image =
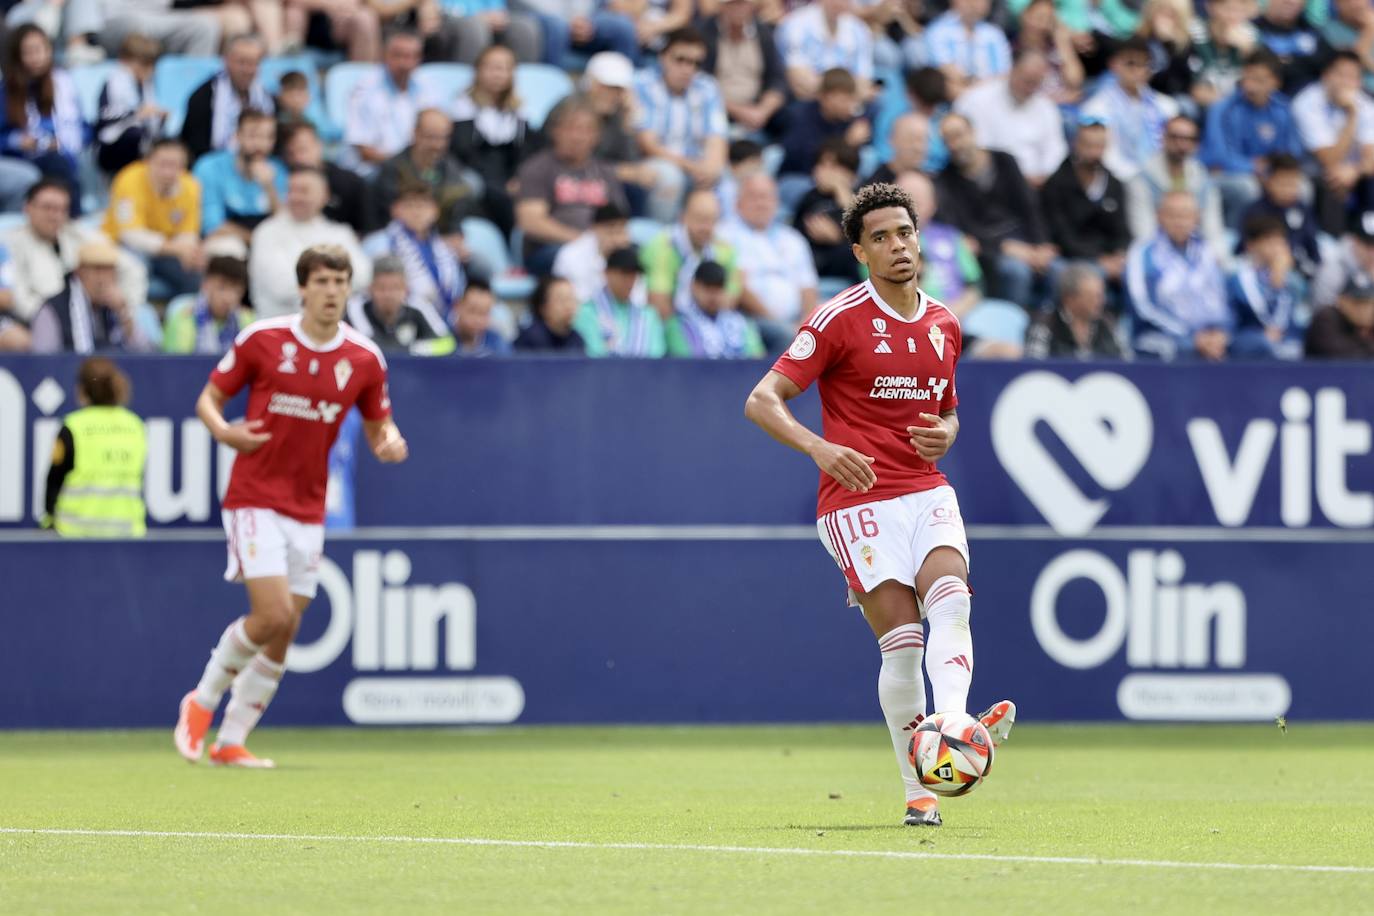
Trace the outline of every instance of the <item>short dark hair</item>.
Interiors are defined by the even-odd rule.
[[[597,207],[593,215],[592,224],[598,224],[628,220],[630,215],[627,209],[616,200],[608,200],[608,202]]]
[[[1300,159],[1288,153],[1275,153],[1266,157],[1266,178],[1280,172],[1289,172],[1293,171],[1302,172],[1303,168]]]
[[[550,274],[539,279],[531,295],[530,306],[534,313],[542,317],[549,300],[552,288],[559,283],[568,283],[572,282],[566,278]]]
[[[392,205],[408,198],[423,198],[432,203],[437,203],[436,195],[430,185],[418,180],[409,180],[400,183],[392,200]]]
[[[56,190],[70,198],[73,192],[70,186],[63,180],[53,177],[43,177],[30,186],[25,193],[24,200],[26,204],[32,202],[38,195],[47,190]]]
[[[313,123],[306,121],[300,121],[289,124],[283,127],[279,139],[282,149],[290,144],[297,134],[303,132],[307,132],[319,137],[319,132]]]
[[[288,89],[305,89],[309,88],[309,81],[307,75],[301,71],[291,70],[282,75],[279,82],[279,88],[283,90]]]
[[[859,151],[842,137],[833,135],[822,142],[817,157],[817,163],[822,158],[828,155],[839,165],[852,172],[857,173],[860,163]]]
[[[123,39],[117,52],[117,60],[132,60],[146,64],[155,64],[162,52],[162,45],[158,40],[147,35],[135,32],[128,35]]]
[[[819,88],[819,93],[840,92],[855,93],[857,89],[857,84],[852,74],[845,68],[835,67],[826,70],[822,73]]]
[[[353,270],[347,250],[338,245],[317,245],[306,249],[300,256],[296,265],[296,274],[299,287],[305,287],[313,273],[322,269],[344,271],[351,277]]]
[[[732,166],[751,159],[761,157],[764,151],[763,146],[754,140],[746,139],[738,139],[731,142],[728,148],[728,161]]]
[[[1287,227],[1283,220],[1274,214],[1264,213],[1256,213],[1249,216],[1242,222],[1241,235],[1244,242],[1248,243],[1274,235],[1287,236]]]
[[[248,284],[248,272],[246,263],[243,259],[222,255],[209,258],[205,272],[205,277],[215,276],[246,288]]]
[[[948,102],[948,85],[945,73],[938,68],[926,67],[906,72],[905,83],[907,93],[924,104],[932,106]]]
[[[314,175],[327,184],[328,179],[324,170],[319,167],[304,165],[299,165],[289,169],[288,176],[293,177],[304,174]]]
[[[1333,52],[1327,59],[1321,71],[1323,75],[1328,72],[1337,64],[1343,62],[1353,63],[1358,68],[1363,69],[1363,63],[1359,55],[1352,50],[1347,49],[1344,49]]]
[[[699,30],[691,26],[685,26],[671,31],[664,38],[663,50],[666,51],[677,45],[689,45],[707,48],[707,43],[705,38]]]
[[[96,356],[85,359],[78,368],[77,381],[78,387],[85,395],[90,404],[97,406],[112,406],[127,403],[131,393],[131,386],[129,380],[113,361],[106,357]]]
[[[1242,63],[1243,68],[1256,67],[1263,67],[1267,69],[1277,78],[1282,79],[1282,61],[1273,51],[1261,45],[1245,57]]]
[[[1118,42],[1111,52],[1110,59],[1115,59],[1123,54],[1132,53],[1142,54],[1148,58],[1150,54],[1150,47],[1147,39],[1139,35],[1132,35]]]
[[[240,114],[237,121],[237,129],[242,129],[246,124],[256,121],[272,121],[275,125],[275,116],[267,112],[253,108],[244,108]]]
[[[906,210],[912,221],[913,226],[919,226],[918,218],[910,194],[893,184],[879,182],[865,186],[858,191],[850,207],[845,210],[842,217],[842,229],[847,240],[852,244],[859,244],[862,235],[864,218],[869,212],[892,207],[900,207]]]
[[[171,136],[162,136],[154,140],[149,147],[148,152],[148,156],[161,149],[168,148],[175,148],[180,150],[184,153],[188,152],[186,146],[180,138]]]
[[[460,300],[466,297],[470,292],[484,292],[488,294],[492,294],[492,290],[490,284],[481,278],[469,277],[463,292],[459,297]]]

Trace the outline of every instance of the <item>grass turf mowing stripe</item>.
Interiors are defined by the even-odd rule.
[[[1156,860],[985,854],[960,854],[870,850],[835,850],[777,847],[636,843],[600,843],[569,841],[514,840],[462,837],[370,836],[91,829],[0,827],[0,835],[21,835],[134,838],[206,839],[236,841],[346,842],[532,848],[649,851],[676,851],[787,856],[821,856],[890,859],[972,861],[1008,863],[1075,865],[1144,868],[1351,874],[1374,875],[1374,867],[1330,865],[1263,863],[1196,862]]]

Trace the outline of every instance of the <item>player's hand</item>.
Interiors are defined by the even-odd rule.
[[[405,461],[408,456],[408,446],[404,438],[398,433],[393,432],[388,438],[379,443],[374,449],[374,455],[381,463],[399,463]]]
[[[911,443],[919,456],[925,461],[933,463],[947,454],[954,441],[953,429],[950,423],[940,416],[922,412],[918,417],[932,425],[923,427],[919,426],[909,426],[908,431]]]
[[[819,444],[812,449],[811,456],[821,470],[836,480],[852,492],[867,492],[878,481],[871,465],[877,460],[873,457],[864,455],[853,449],[822,440]]]
[[[231,423],[218,441],[243,454],[249,454],[255,451],[272,438],[271,432],[258,432],[265,424],[262,419]]]

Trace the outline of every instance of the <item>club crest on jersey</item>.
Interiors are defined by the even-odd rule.
[[[938,325],[933,325],[930,330],[928,335],[931,343],[940,359],[943,359],[945,335]]]
[[[891,354],[893,351],[886,340],[880,340],[877,346],[875,347],[874,352],[880,354]]]
[[[861,550],[861,556],[866,565],[870,569],[873,567],[874,559],[874,552],[870,545],[864,545]]]
[[[297,357],[298,349],[297,345],[293,342],[288,341],[282,343],[281,352],[281,361],[278,367],[278,371],[284,373],[296,373],[295,361]]]
[[[334,374],[337,385],[340,391],[344,390],[353,372],[351,364],[349,360],[345,358],[341,358],[336,363],[334,367]]]

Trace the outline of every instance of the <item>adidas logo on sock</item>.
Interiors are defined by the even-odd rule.
[[[971,673],[971,665],[966,656],[961,654],[946,661],[945,665],[957,665],[963,667]]]

